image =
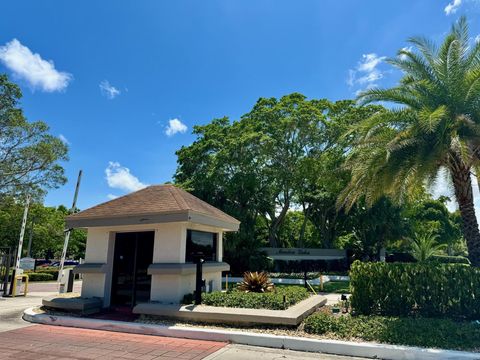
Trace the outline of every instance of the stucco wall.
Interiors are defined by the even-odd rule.
[[[88,229],[86,250],[85,259],[85,263],[92,263],[107,264],[107,273],[91,273],[83,275],[82,290],[82,296],[87,297],[100,297],[104,299],[104,306],[108,306],[110,302],[111,272],[113,260],[113,248],[114,242],[110,231],[103,229],[92,228]]]
[[[185,263],[186,239],[187,229],[217,233],[217,261],[222,261],[223,257],[222,234],[222,230],[217,228],[190,223],[173,223],[169,224],[159,224],[155,234],[154,257],[154,263]],[[195,274],[185,275],[176,275],[152,274],[151,300],[166,303],[178,303],[183,299],[184,295],[192,293],[195,289]],[[213,281],[212,291],[221,289],[221,272],[218,271],[214,272],[205,272],[203,276],[207,283]]]

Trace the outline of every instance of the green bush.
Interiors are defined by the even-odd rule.
[[[365,315],[374,314],[393,316],[400,316],[417,315],[431,317],[445,317],[475,319],[480,319],[480,269],[458,264],[418,263],[364,263],[357,261],[351,267],[350,275],[352,295],[351,300],[352,307],[356,313]]]
[[[36,268],[38,269],[34,272],[37,273],[48,274],[52,275],[53,278],[57,279],[58,277],[59,269],[54,267],[50,268]]]
[[[55,279],[53,275],[48,273],[38,272],[39,273],[33,272],[29,273],[28,272],[29,281],[50,281]]]
[[[342,316],[336,317],[320,311],[305,319],[304,330],[309,333],[344,339],[359,339],[391,344],[463,350],[479,350],[480,325],[465,321],[458,322],[450,319],[399,317],[365,316]]]
[[[245,308],[262,309],[281,310],[297,303],[305,299],[309,296],[309,292],[305,288],[298,286],[287,286],[283,287],[276,287],[275,292],[265,293],[248,293],[235,290],[227,292],[217,292],[207,293],[202,295],[202,301],[204,305],[227,307]],[[285,305],[283,301],[285,295]]]

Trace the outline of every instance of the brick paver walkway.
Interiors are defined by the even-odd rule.
[[[98,359],[106,360],[117,359],[152,360],[163,359],[201,359],[215,352],[226,345],[226,343],[151,336],[72,328],[43,325],[34,325],[28,327],[0,333],[0,359],[31,360],[37,360],[70,359],[75,360]]]

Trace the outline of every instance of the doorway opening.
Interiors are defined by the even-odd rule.
[[[151,277],[147,272],[148,266],[152,264],[153,259],[154,231],[136,232],[116,233],[114,251],[114,255],[112,279],[111,302],[111,306],[122,306],[132,308],[139,302],[148,302],[150,299]]]

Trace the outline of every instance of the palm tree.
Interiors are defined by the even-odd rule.
[[[433,256],[442,254],[442,251],[446,249],[446,244],[439,244],[437,241],[438,235],[430,231],[430,232],[419,233],[421,234],[416,233],[411,245],[412,249],[412,256],[419,262],[423,262],[430,259]]]
[[[389,89],[371,89],[360,94],[359,101],[364,104],[381,101],[400,105],[379,112],[355,125],[347,135],[354,139],[347,163],[352,173],[351,181],[338,199],[338,206],[351,207],[357,200],[364,198],[370,205],[385,194],[400,201],[416,187],[434,183],[440,176],[447,176],[453,188],[463,222],[463,234],[467,243],[470,259],[473,265],[480,266],[480,234],[476,217],[472,192],[471,173],[479,163],[480,143],[480,42],[470,44],[466,19],[462,17],[452,28],[440,47],[424,38],[413,38],[409,40],[413,50],[401,49],[396,57],[387,61],[404,73],[398,85]]]

